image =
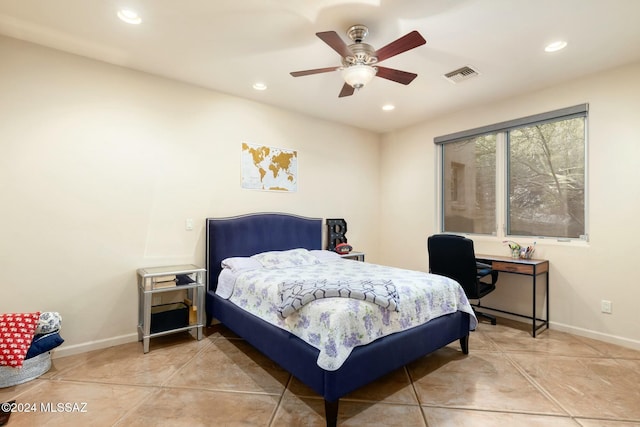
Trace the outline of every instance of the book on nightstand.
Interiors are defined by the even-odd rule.
[[[163,289],[167,288],[176,287],[176,283],[175,279],[170,281],[154,282],[153,285],[153,289]]]
[[[145,290],[150,290],[163,289],[177,286],[176,285],[176,275],[168,275],[164,276],[158,276],[145,279]]]

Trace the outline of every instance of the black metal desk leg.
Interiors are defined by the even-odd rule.
[[[536,273],[534,269],[533,282],[533,309],[532,334],[534,339],[536,336],[536,290],[537,292],[536,285]]]
[[[549,271],[547,271],[546,274],[546,329],[550,328],[549,327],[549,309],[550,311],[549,304]]]

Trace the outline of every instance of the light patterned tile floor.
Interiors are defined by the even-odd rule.
[[[340,399],[339,426],[497,426],[619,427],[640,426],[640,352],[609,344],[548,329],[532,339],[527,325],[500,318],[497,326],[483,323],[471,335],[469,356],[461,354],[457,341]],[[54,359],[52,369],[40,378],[22,385],[0,389],[0,402],[16,399],[25,411],[12,414],[7,427],[44,425],[51,426],[325,426],[323,400],[307,387],[221,326],[207,328],[205,340],[195,341],[189,334],[176,334],[152,339],[150,353],[143,355],[141,343],[131,343],[78,355]],[[58,403],[70,404],[54,412]]]

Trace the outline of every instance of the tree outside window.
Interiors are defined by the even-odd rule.
[[[509,186],[508,211],[508,234],[513,235],[578,238],[585,233],[585,118],[579,117],[515,129],[509,132],[508,146]]]

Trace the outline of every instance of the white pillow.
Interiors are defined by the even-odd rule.
[[[325,262],[339,260],[343,258],[337,253],[333,251],[325,250],[311,250],[310,253],[318,258],[321,262]]]
[[[294,267],[308,265],[319,264],[320,262],[318,258],[310,253],[307,249],[299,248],[285,251],[274,251],[266,252],[254,255],[251,258],[260,262],[263,267],[269,269]]]
[[[250,257],[232,257],[224,259],[221,263],[222,269],[229,269],[235,272],[247,270],[258,269],[263,268],[262,264],[258,261]]]

